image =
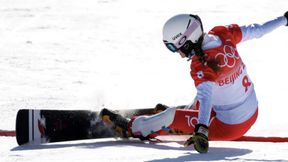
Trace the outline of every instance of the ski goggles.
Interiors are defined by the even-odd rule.
[[[165,42],[164,43],[168,49],[172,52],[177,52],[178,50],[178,49],[173,43],[169,43]]]

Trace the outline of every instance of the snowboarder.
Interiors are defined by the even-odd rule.
[[[237,50],[236,46],[238,43],[260,37],[268,33],[281,26],[287,25],[288,11],[284,15],[263,24],[253,24],[246,26],[239,26],[235,24],[224,26],[216,26],[207,33],[204,32],[202,22],[199,16],[190,14],[182,14],[174,16],[167,21],[163,28],[163,39],[164,43],[169,50],[175,53],[179,53],[182,58],[188,58],[191,62],[191,69],[190,73],[194,81],[197,92],[195,102],[186,109],[177,109],[177,107],[169,107],[159,104],[155,108],[163,111],[151,116],[138,116],[129,121],[122,119],[120,115],[113,113],[105,108],[100,115],[121,128],[131,136],[143,139],[150,138],[164,131],[177,130],[178,133],[193,134],[184,144],[186,146],[193,144],[195,149],[200,153],[204,153],[208,152],[209,144],[208,140],[234,140],[239,138],[245,134],[256,121],[258,113],[258,103],[253,83],[247,73],[246,65],[243,62]]]

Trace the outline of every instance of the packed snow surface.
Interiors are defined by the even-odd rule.
[[[166,20],[175,14],[184,13],[198,14],[202,19],[206,31],[217,25],[226,25],[234,23],[241,25],[248,25],[254,23],[262,23],[282,15],[287,11],[288,1],[284,0],[273,1],[269,0],[222,0],[218,1],[204,0],[198,1],[184,0],[62,0],[0,0],[0,107],[1,111],[0,122],[0,130],[14,130],[17,110],[22,108],[51,109],[84,109],[99,110],[104,107],[114,109],[141,108],[152,107],[160,102],[169,105],[179,105],[191,103],[195,95],[195,87],[189,73],[191,64],[177,54],[169,52],[162,43],[162,27]],[[101,139],[56,143],[41,145],[32,145],[18,146],[14,137],[0,137],[0,162],[7,162],[19,161],[23,162],[80,161],[86,162],[105,161],[145,161],[149,162],[174,161],[288,161],[288,143],[224,142],[210,142],[210,149],[208,154],[199,154],[191,147],[187,148],[176,142],[169,142],[150,144],[137,141],[123,141],[115,139]],[[259,116],[257,122],[246,135],[288,137],[287,100],[288,85],[287,66],[287,56],[288,28],[283,26],[259,39],[248,41],[239,45],[238,50],[248,69],[249,74],[254,83],[259,101]]]

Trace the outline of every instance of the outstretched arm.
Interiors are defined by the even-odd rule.
[[[281,16],[273,20],[271,20],[263,24],[253,24],[246,26],[242,26],[240,27],[242,32],[242,42],[245,41],[250,40],[255,38],[259,38],[268,33],[281,26],[288,25],[288,11],[283,15],[285,16]]]

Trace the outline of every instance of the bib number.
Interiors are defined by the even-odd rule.
[[[242,84],[245,90],[245,94],[248,90],[248,89],[251,85],[252,84],[249,80],[248,76],[246,75],[245,75],[242,80]]]

